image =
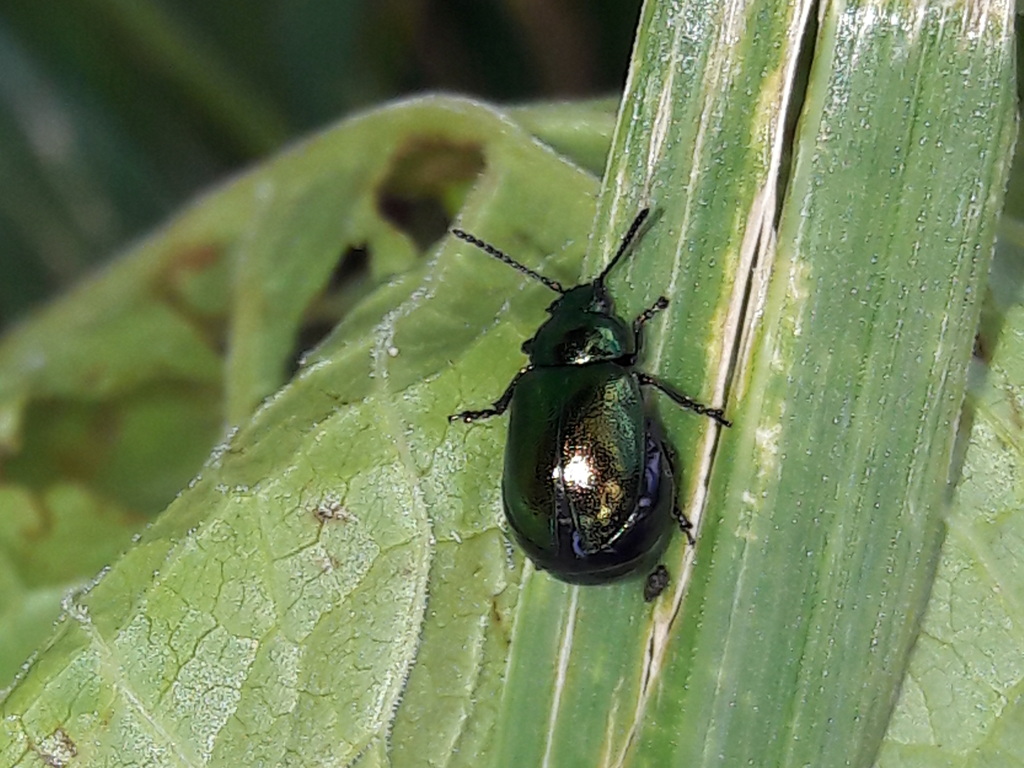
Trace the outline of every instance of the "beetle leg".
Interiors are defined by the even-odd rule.
[[[637,379],[641,385],[652,386],[658,389],[679,405],[700,414],[708,417],[725,427],[731,427],[733,423],[725,418],[723,409],[717,408],[711,408],[696,401],[676,391],[652,375],[637,371]]]
[[[678,523],[681,530],[687,538],[690,545],[693,546],[697,543],[692,532],[694,528],[693,524],[685,515],[677,504],[674,504],[672,513],[674,518]]]
[[[695,546],[696,540],[693,534],[694,529],[694,525],[685,515],[678,503],[678,498],[673,498],[672,515],[673,519],[677,522],[681,531],[687,538],[688,542],[691,546]],[[673,446],[667,442],[662,442],[662,448],[666,455],[666,459],[671,468],[677,465],[677,457]]]
[[[526,366],[517,373],[499,399],[493,403],[491,408],[480,410],[470,410],[454,414],[448,417],[449,422],[461,421],[468,423],[500,415],[506,411],[512,399],[516,385],[519,381],[534,366]]]
[[[644,324],[654,317],[660,311],[664,309],[668,306],[668,299],[662,295],[654,304],[635,319],[633,323],[633,330],[635,337],[635,345],[638,351],[641,344],[641,335]]]

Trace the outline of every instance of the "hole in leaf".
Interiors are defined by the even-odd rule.
[[[54,487],[69,486],[117,511],[111,516],[144,517],[160,512],[198,471],[222,432],[222,395],[219,385],[187,381],[155,380],[102,400],[48,398],[29,401],[24,410],[18,444],[8,449],[2,458],[4,479],[45,498]]]
[[[289,376],[293,375],[301,365],[305,353],[316,346],[330,333],[356,300],[362,295],[363,289],[370,277],[370,252],[366,244],[349,248],[339,257],[322,292],[307,307],[289,359]]]
[[[397,151],[390,170],[378,190],[378,208],[384,218],[408,235],[421,251],[425,251],[434,243],[446,234],[454,214],[460,207],[470,185],[485,167],[484,155],[478,144],[460,144],[437,138],[416,138]]]

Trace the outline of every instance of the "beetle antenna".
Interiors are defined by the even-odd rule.
[[[606,277],[615,266],[627,250],[650,213],[650,208],[644,208],[637,215],[630,226],[617,251],[611,260],[594,282],[598,284],[603,284]]]
[[[516,261],[502,251],[482,240],[458,228],[450,230],[454,236],[475,246],[497,259],[512,267],[518,271],[540,282],[552,290],[560,294],[566,294],[565,290],[560,283],[544,276],[530,269],[524,265]]]

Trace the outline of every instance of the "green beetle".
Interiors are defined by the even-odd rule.
[[[663,296],[630,324],[616,315],[605,285],[606,277],[627,251],[650,212],[646,208],[637,215],[612,260],[594,281],[568,289],[520,264],[495,247],[457,228],[453,234],[560,294],[547,310],[551,316],[523,346],[530,363],[519,371],[500,398],[488,409],[463,411],[448,418],[452,421],[474,422],[511,411],[502,485],[505,514],[515,537],[536,566],[565,581],[584,584],[603,583],[651,564],[663,549],[675,518],[689,535],[690,524],[677,508],[670,455],[656,422],[642,395],[642,387],[658,388],[673,401],[726,427],[731,426],[721,410],[707,407],[678,392],[651,375],[635,370],[644,324],[669,303]],[[667,583],[666,571],[659,567],[659,578],[645,588],[645,598],[652,599]]]

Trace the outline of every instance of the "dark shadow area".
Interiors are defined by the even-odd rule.
[[[317,345],[333,330],[355,300],[364,293],[370,277],[369,265],[371,254],[366,244],[349,248],[340,255],[321,294],[312,301],[306,311],[289,358],[287,373],[289,378],[295,374],[301,366],[306,353]]]

